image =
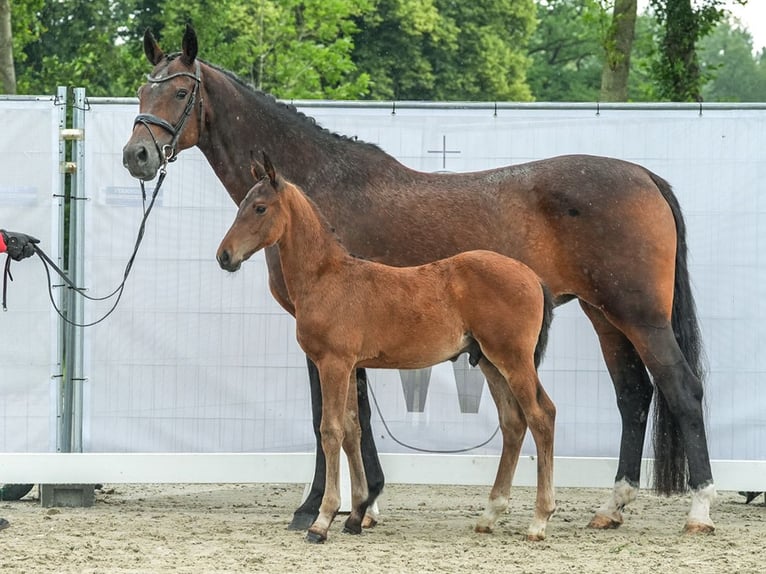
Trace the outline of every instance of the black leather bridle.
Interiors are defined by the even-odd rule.
[[[154,77],[147,73],[147,80],[152,83],[163,83],[178,77],[188,77],[194,79],[194,85],[186,104],[183,114],[174,125],[164,119],[152,114],[137,114],[133,125],[140,124],[146,127],[152,138],[161,159],[165,163],[175,161],[176,157],[176,146],[185,124],[193,109],[200,91],[201,80],[199,60],[195,60],[195,74],[184,71],[171,74],[165,77]],[[172,135],[170,143],[161,146],[149,125],[159,126]],[[204,120],[204,108],[202,96],[199,97],[199,125],[201,130]]]

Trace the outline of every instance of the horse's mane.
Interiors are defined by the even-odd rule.
[[[222,74],[267,105],[285,111],[284,117],[293,123],[308,124],[322,134],[329,136],[338,141],[351,143],[370,148],[378,151],[382,151],[380,147],[374,144],[335,132],[321,126],[314,118],[303,113],[292,104],[278,99],[273,95],[258,89],[248,82],[233,72],[203,59],[196,58],[201,62]],[[181,51],[165,55],[168,62],[182,56]]]

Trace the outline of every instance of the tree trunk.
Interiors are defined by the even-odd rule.
[[[11,11],[10,0],[0,0],[0,92],[7,94],[16,94],[16,79],[14,65],[11,24]]]
[[[662,54],[660,63],[662,75],[661,82],[661,96],[673,101],[701,101],[701,80],[695,47],[696,42],[700,37],[700,14],[693,8],[691,0],[666,0],[665,29],[665,35],[662,42]]]
[[[637,0],[615,0],[612,23],[608,30],[605,45],[606,56],[602,74],[600,97],[601,101],[610,102],[623,102],[627,100],[628,94],[628,80],[630,64],[630,57],[634,38],[637,15]]]

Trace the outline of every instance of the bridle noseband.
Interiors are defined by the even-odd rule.
[[[196,59],[195,74],[186,71],[178,72],[165,77],[154,77],[147,73],[147,80],[152,83],[162,83],[178,77],[186,76],[191,78],[195,81],[193,89],[187,101],[183,114],[175,125],[153,114],[137,114],[133,125],[140,124],[146,127],[154,142],[160,157],[164,163],[175,161],[176,157],[176,147],[184,126],[194,107],[201,86],[200,64]],[[172,138],[169,144],[161,146],[151,129],[150,125],[159,126],[171,134]],[[200,97],[199,125],[201,130],[204,118],[203,99]]]

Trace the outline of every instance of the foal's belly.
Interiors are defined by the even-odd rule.
[[[462,333],[457,335],[430,337],[425,333],[420,334],[376,346],[365,350],[357,365],[358,367],[371,368],[415,369],[428,367],[454,358],[467,349],[471,341],[470,337]]]

